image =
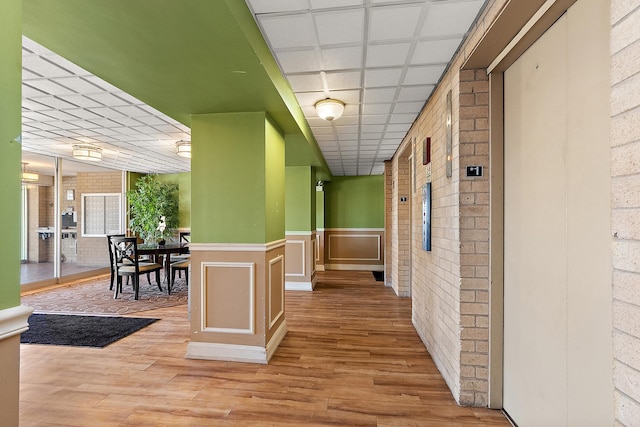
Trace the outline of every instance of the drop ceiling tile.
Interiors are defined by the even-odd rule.
[[[377,147],[379,144],[379,140],[377,139],[361,139],[361,147],[369,146],[370,147]]]
[[[360,100],[360,89],[354,90],[333,90],[329,91],[328,95],[332,98],[337,99],[341,101],[346,104],[345,106],[345,115],[349,115],[346,109],[347,106],[354,106],[359,104]]]
[[[22,85],[25,86],[30,86],[50,95],[70,95],[75,94],[75,92],[63,86],[61,86],[52,80],[42,79],[35,80],[29,80],[29,82]]]
[[[311,129],[313,130],[314,135],[334,135],[334,131],[332,128],[328,127],[315,127]]]
[[[124,126],[132,127],[139,126],[141,122],[133,118],[122,116],[124,117],[118,117],[110,119]],[[138,119],[142,119],[144,118],[138,117]]]
[[[96,76],[91,75],[89,76],[82,77],[84,78],[88,81],[97,86],[103,90],[109,92],[118,92],[121,90],[120,89],[101,79]]]
[[[362,86],[361,81],[361,73],[358,71],[354,71],[350,72],[327,72],[326,77],[328,85],[333,90],[340,90],[357,88],[358,89]]]
[[[399,85],[403,70],[402,68],[388,68],[386,69],[367,69],[365,72],[365,80],[364,84],[366,88],[377,87],[394,87]]]
[[[39,103],[43,104],[53,109],[73,109],[78,108],[74,105],[69,103],[58,97],[50,96],[44,97],[39,97],[35,100]]]
[[[289,82],[293,91],[296,92],[305,92],[320,91],[324,90],[324,87],[321,74],[319,73],[315,73],[311,74],[291,74],[286,77]]]
[[[360,124],[360,120],[358,116],[345,116],[343,115],[342,117],[333,121],[336,126],[341,125],[358,125]]]
[[[364,9],[345,9],[343,8],[335,11],[323,13],[319,13],[315,15],[315,22],[318,33],[318,38],[320,46],[339,44],[349,44],[354,43],[361,44],[363,40],[364,26]]]
[[[414,101],[425,100],[429,97],[435,86],[431,85],[424,86],[410,86],[402,87],[398,96],[398,102]]]
[[[44,122],[32,122],[31,125],[35,130],[31,132],[35,133],[40,130],[47,130],[52,131],[60,128],[50,122],[46,122],[42,121]]]
[[[353,134],[357,134],[359,130],[359,126],[355,125],[347,126],[338,125],[336,122],[336,127],[335,125],[336,131],[340,134],[348,134],[346,133]]]
[[[66,77],[55,79],[55,82],[68,88],[78,93],[89,93],[101,91],[101,89],[83,78],[76,76],[71,77]]]
[[[81,95],[64,95],[58,97],[72,104],[75,106],[84,108],[99,107],[103,105],[91,99]]]
[[[387,67],[402,66],[406,63],[411,44],[409,43],[397,43],[393,44],[369,45],[367,48],[367,52],[366,67],[370,68],[375,67]]]
[[[326,98],[327,97],[324,92],[303,92],[299,93],[295,93],[296,98],[299,104],[303,106],[311,106],[311,107],[315,115],[315,108],[313,107],[318,101]]]
[[[380,104],[370,104],[368,103],[363,105],[362,110],[362,115],[372,115],[389,114],[391,109],[392,103]]]
[[[84,120],[70,120],[60,124],[58,126],[63,129],[73,130],[78,129],[93,129],[98,128],[101,126],[95,123]],[[80,131],[77,132],[80,133]]]
[[[457,49],[461,41],[460,37],[451,39],[437,40],[431,40],[421,41],[417,43],[413,56],[411,59],[411,64],[415,65],[422,64],[447,64]]]
[[[385,132],[384,131],[384,125],[363,125],[362,124],[361,129],[362,134],[369,133]]]
[[[421,33],[421,37],[432,37],[452,35],[462,35],[466,33],[473,22],[485,0],[474,0],[476,1],[456,2],[435,2],[430,5]]]
[[[379,140],[382,138],[384,127],[379,131],[370,131],[367,129],[362,130],[361,135],[361,139],[364,140],[366,139]]]
[[[120,98],[110,93],[102,92],[100,93],[96,93],[88,94],[87,96],[95,101],[107,106],[120,106],[127,105],[127,102]]]
[[[247,0],[248,3],[253,11],[258,14],[264,13],[283,12],[301,10],[305,10],[309,7],[306,1],[296,0]]]
[[[59,77],[72,76],[72,73],[47,60],[42,57],[35,55],[23,56],[22,62],[23,68],[24,68],[34,73],[52,78]]]
[[[141,117],[137,117],[137,120],[143,123],[151,126],[162,125],[167,124],[167,121],[164,120],[159,117],[153,116],[139,116]]]
[[[119,126],[119,124],[107,118],[96,118],[89,121],[91,123],[93,123],[94,127],[101,127],[114,129]],[[76,122],[72,122],[70,123],[74,123]]]
[[[388,119],[388,115],[363,115],[362,120],[362,125],[381,124],[386,124]]]
[[[446,65],[440,64],[441,65],[419,66],[409,67],[405,76],[403,83],[403,85],[421,85],[428,84],[435,85],[440,78],[446,67]]]
[[[415,120],[417,115],[413,114],[392,114],[390,117],[390,123],[412,124]]]
[[[319,9],[339,7],[357,6],[361,6],[364,4],[364,0],[310,0],[311,8],[314,9]],[[299,2],[301,0],[294,0]]]
[[[400,102],[396,103],[393,109],[393,113],[419,113],[422,109],[424,105],[424,101],[416,101],[414,102]]]
[[[395,6],[373,7],[370,13],[369,36],[369,40],[373,42],[412,38],[416,32],[416,28],[419,21],[423,6],[421,5],[403,5],[401,6]]]
[[[25,98],[35,98],[49,95],[44,92],[36,89],[23,83],[22,86],[22,97]]]
[[[53,109],[55,110],[44,110],[43,113],[44,114],[57,120],[77,120],[79,117],[69,113],[70,110],[57,110]],[[24,105],[24,100],[23,103]]]
[[[65,110],[69,113],[81,119],[87,120],[91,120],[103,117],[89,110],[85,109],[74,108],[72,109]]]
[[[320,68],[321,61],[315,50],[298,50],[296,51],[288,51],[276,52],[276,57],[282,69],[283,73],[287,74],[291,73],[312,72],[317,72]]]
[[[413,122],[409,123],[394,123],[388,124],[386,128],[387,132],[407,132],[410,128]],[[415,118],[415,115],[412,116]]]
[[[345,108],[343,116],[358,116],[360,112],[360,107],[359,102],[353,102],[355,103],[347,104],[346,103]],[[359,99],[359,94],[358,97]]]
[[[362,59],[362,47],[343,47],[339,48],[329,48],[321,50],[321,64],[320,62],[321,69],[329,71],[333,70],[356,69],[361,67]]]
[[[394,101],[396,90],[395,88],[376,88],[372,89],[365,89],[364,94],[364,104],[375,103],[390,103]]]
[[[317,45],[315,34],[313,20],[311,14],[294,14],[290,15],[259,15],[258,20],[272,48],[276,50],[286,48],[305,48],[312,47]],[[295,37],[291,36],[295,33]]]
[[[29,70],[23,68],[22,71],[22,80],[23,82],[26,81],[33,79],[42,78],[42,76],[34,73]]]

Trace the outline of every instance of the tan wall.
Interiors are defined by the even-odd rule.
[[[2,387],[0,387],[0,425],[7,426],[19,426],[19,394],[20,348],[20,339],[19,335],[15,335],[8,338],[0,339],[0,377],[2,380]]]
[[[388,285],[392,287],[398,296],[410,296],[411,292],[410,277],[410,265],[411,223],[411,213],[412,191],[415,192],[411,184],[411,165],[409,157],[413,148],[408,144],[398,161],[392,163],[390,169],[391,175],[387,177],[386,187],[390,187],[389,213],[391,229],[390,234],[390,268],[386,280]],[[401,198],[406,198],[406,201],[401,201]]]
[[[613,270],[614,362],[615,412],[617,421],[624,426],[637,425],[640,415],[640,294],[640,219],[640,63],[640,8],[637,1],[613,0],[611,4],[611,114],[611,143]]]
[[[192,329],[197,332],[191,335],[192,342],[212,342],[254,346],[265,346],[274,332],[284,320],[283,290],[284,266],[284,245],[268,252],[225,251],[192,251],[192,321]]]
[[[316,277],[316,267],[318,246],[317,237],[315,231],[310,233],[296,234],[286,233],[286,242],[285,257],[286,261],[285,280],[287,290],[312,290],[315,285]]]
[[[395,169],[414,138],[418,143],[416,149],[421,152],[424,137],[431,137],[432,151],[432,252],[422,251],[421,208],[421,192],[412,193],[412,212],[413,216],[411,274],[414,325],[458,402],[467,405],[486,406],[488,401],[489,345],[489,187],[487,179],[489,175],[488,82],[485,70],[472,70],[460,71],[463,63],[470,55],[508,2],[504,0],[495,0],[489,2],[434,93],[405,138],[393,161]],[[449,90],[452,96],[452,175],[449,179],[445,174],[446,98]],[[484,165],[484,178],[465,178],[466,165]],[[417,161],[416,187],[420,188],[426,183],[426,169]],[[391,224],[385,228],[391,233],[398,224]],[[399,261],[392,260],[394,269]]]
[[[384,230],[360,229],[324,229],[324,240],[325,244],[324,248],[325,268],[328,270],[332,269],[337,270],[358,270],[383,271],[384,267]]]
[[[97,173],[89,172],[77,173],[77,183],[76,198],[78,201],[78,243],[77,241],[78,251],[77,260],[78,264],[89,266],[103,267],[109,265],[108,251],[105,237],[83,237],[80,230],[82,222],[82,214],[81,205],[82,195],[86,193],[122,193],[122,172],[115,171],[113,172],[101,172]]]

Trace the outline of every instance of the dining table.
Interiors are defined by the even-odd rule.
[[[189,243],[183,242],[181,243],[169,243],[164,245],[156,244],[142,244],[138,245],[138,255],[144,255],[153,256],[156,263],[163,256],[163,261],[165,276],[163,282],[164,283],[165,279],[170,292],[171,283],[170,278],[171,254],[182,254],[189,253]]]

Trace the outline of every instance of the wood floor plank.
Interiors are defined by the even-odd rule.
[[[21,345],[21,426],[179,426],[426,426],[510,426],[505,417],[498,411],[457,406],[448,388],[411,324],[411,299],[397,297],[369,272],[321,272],[314,292],[286,291],[286,317],[289,330],[269,365],[185,359],[189,337],[189,324],[186,304],[135,313],[135,317],[156,317],[160,320],[128,337],[102,349],[32,345]],[[114,307],[101,307],[105,312],[113,312]]]

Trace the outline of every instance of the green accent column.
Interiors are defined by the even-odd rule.
[[[310,166],[288,166],[286,169],[286,185],[285,222],[287,231],[314,231],[316,228],[316,216],[315,211],[316,207],[315,188],[315,170]]]
[[[316,199],[316,225],[318,229],[325,229],[325,196],[324,191],[316,191],[315,195]]]
[[[0,309],[18,306],[20,302],[20,204],[21,192],[20,188],[21,152],[20,136],[21,128],[21,40],[22,0],[3,0],[0,17],[0,169],[1,197],[4,205],[0,212],[0,223],[4,225],[3,243],[0,247],[0,260],[2,260],[2,276],[0,280]]]
[[[192,242],[197,243],[268,243],[285,238],[285,152],[284,137],[264,112],[251,113],[234,113],[194,115],[191,122],[192,138],[191,184],[192,201],[191,214]]]

